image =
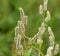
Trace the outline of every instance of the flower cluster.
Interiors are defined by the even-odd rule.
[[[19,8],[20,14],[20,16],[21,20],[17,22],[19,23],[17,25],[15,28],[15,36],[14,40],[16,44],[16,51],[17,55],[18,55],[22,56],[23,50],[23,45],[20,43],[23,41],[21,41],[24,36],[25,30],[25,26],[27,23],[27,15],[26,17],[22,8]]]
[[[46,22],[47,24],[50,19],[50,13],[47,9],[47,6],[48,0],[44,0],[44,5],[40,5],[39,8],[39,12],[41,15],[45,13],[44,11],[46,11],[46,17],[44,17],[44,20],[39,28],[39,30],[37,34],[31,39],[29,38],[30,41],[28,41],[30,44],[37,40],[37,43],[41,44],[39,43],[42,42],[43,43],[42,37],[46,29]]]
[[[32,38],[29,38],[27,39],[28,43],[26,41],[25,37],[27,37],[27,36],[25,36],[25,25],[27,25],[27,16],[25,14],[22,8],[19,8],[19,11],[20,11],[20,20],[18,21],[17,26],[15,27],[15,38],[14,38],[14,41],[16,45],[16,53],[17,53],[17,55],[19,55],[19,56],[24,56],[23,52],[25,53],[24,51],[25,51],[26,48],[28,48],[28,45],[32,46],[32,44],[35,42],[39,47],[38,49],[34,47],[36,49],[38,50],[39,54],[38,55],[39,56],[41,55],[44,56],[40,50],[41,50],[42,47],[42,44],[43,44],[43,35],[45,33],[45,30],[46,30],[46,26],[49,20],[50,21],[51,17],[50,17],[50,13],[49,10],[47,10],[47,4],[48,4],[48,0],[44,0],[44,2],[43,5],[41,5],[39,6],[39,13],[40,13],[40,15],[43,15],[43,17],[42,17],[45,20],[41,23],[41,26],[39,28],[37,34],[36,34]],[[54,56],[57,55],[59,49],[59,44],[56,44],[54,40],[55,40],[55,37],[52,31],[51,27],[48,27],[48,32],[50,36],[49,36],[49,43],[50,43],[50,46],[47,48],[47,52],[45,56]],[[22,44],[22,40],[24,39],[24,45]],[[27,47],[25,47],[26,46],[26,43],[28,44]],[[45,13],[46,15],[44,15]],[[31,47],[31,48],[33,48]],[[26,42],[26,43],[25,42]]]
[[[48,31],[50,36],[49,37],[50,46],[47,50],[47,52],[46,56],[52,56],[57,55],[59,48],[59,44],[56,44],[56,46],[54,41],[55,37],[51,29],[51,27],[48,27]]]

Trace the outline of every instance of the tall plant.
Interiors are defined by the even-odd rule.
[[[34,55],[39,56],[53,56],[57,55],[59,48],[59,44],[56,44],[54,40],[55,40],[55,37],[52,31],[51,27],[48,26],[48,29],[47,28],[47,27],[46,27],[48,22],[49,22],[51,18],[49,10],[47,10],[47,8],[48,0],[44,0],[44,1],[43,5],[40,5],[39,8],[39,12],[43,19],[44,19],[42,23],[41,24],[41,25],[38,30],[37,34],[34,35],[34,37],[29,37],[25,35],[25,30],[26,32],[25,27],[27,24],[28,18],[25,14],[22,8],[21,7],[19,8],[20,14],[20,19],[22,20],[19,20],[16,27],[15,28],[15,36],[14,40],[15,46],[15,55],[18,56],[36,56]],[[46,55],[42,53],[41,48],[42,50],[42,46],[44,41],[43,40],[43,36],[46,30],[47,30],[48,30],[49,35],[50,35],[49,38],[49,42],[50,44],[48,48],[47,49]]]

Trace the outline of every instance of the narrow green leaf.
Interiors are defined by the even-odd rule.
[[[25,56],[30,56],[32,51],[32,48],[30,48],[25,54]]]

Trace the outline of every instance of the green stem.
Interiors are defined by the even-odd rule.
[[[26,52],[26,42],[24,37],[24,48]]]
[[[39,52],[42,56],[44,56],[44,54],[37,48],[33,46],[30,47],[33,48]]]

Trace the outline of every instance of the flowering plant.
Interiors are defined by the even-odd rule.
[[[47,27],[48,20],[49,22],[51,18],[49,10],[47,10],[47,8],[48,0],[44,0],[44,1],[43,5],[40,5],[39,8],[39,12],[43,19],[44,19],[42,23],[41,24],[41,25],[38,30],[37,34],[36,34],[32,37],[27,37],[25,34],[25,27],[27,24],[28,19],[26,18],[28,18],[25,14],[22,8],[19,8],[20,14],[20,19],[22,20],[19,20],[17,26],[15,28],[15,37],[14,40],[16,49],[15,47],[15,53],[16,55],[14,56],[53,56],[57,55],[59,48],[59,44],[56,44],[54,40],[55,40],[55,37],[52,31],[51,27],[48,26],[48,29],[47,29],[46,25]],[[47,50],[46,54],[43,54],[41,50],[43,45],[44,40],[43,42],[43,36],[46,30],[47,30],[48,30],[48,32],[50,36],[49,37],[49,43],[50,43],[48,48],[47,49]],[[35,53],[34,54],[34,52],[35,52]]]

